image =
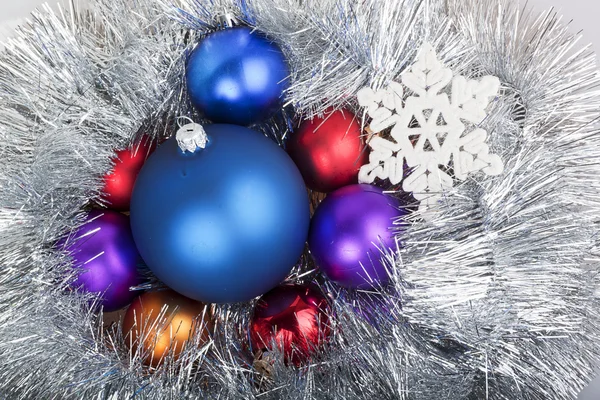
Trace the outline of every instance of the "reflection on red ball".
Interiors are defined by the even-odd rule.
[[[304,121],[296,132],[291,136],[287,146],[289,154],[297,165],[303,176],[306,184],[310,189],[320,192],[328,193],[345,186],[358,183],[358,173],[360,168],[368,162],[368,154],[361,136],[361,128],[354,114],[347,110],[328,110],[322,119],[317,117],[311,120]]]
[[[149,139],[142,141],[139,145],[129,149],[118,151],[114,160],[115,166],[111,172],[104,177],[103,199],[107,202],[109,208],[118,211],[129,211],[131,196],[137,176],[149,155],[154,151],[155,145],[151,144]]]
[[[309,360],[311,354],[325,343],[330,333],[327,314],[328,306],[326,300],[318,289],[312,286],[290,285],[282,285],[261,296],[255,309],[251,324],[251,340],[254,353],[271,350],[274,343],[281,352],[283,352],[286,362],[290,361],[296,365]]]

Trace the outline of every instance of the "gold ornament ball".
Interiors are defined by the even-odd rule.
[[[187,298],[171,290],[148,292],[140,296],[129,306],[123,320],[122,329],[126,344],[132,352],[139,352],[145,364],[155,368],[161,365],[170,357],[177,360],[185,348],[190,345],[190,340],[200,331],[198,347],[204,346],[210,339],[213,324],[209,307],[203,303]]]

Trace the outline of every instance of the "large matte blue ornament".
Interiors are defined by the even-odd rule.
[[[246,126],[269,118],[282,106],[283,92],[288,88],[290,71],[285,58],[280,48],[259,33],[247,27],[237,27],[212,33],[200,42],[189,58],[186,74],[188,90],[193,104],[213,122],[237,124]]]
[[[226,303],[247,301],[265,293],[279,284],[288,274],[303,252],[309,229],[309,202],[302,176],[285,151],[264,136],[247,128],[231,125],[210,125],[205,128],[208,138],[208,146],[193,153],[182,153],[175,138],[168,140],[147,160],[136,181],[131,203],[131,222],[134,238],[142,257],[155,275],[171,288],[187,297],[209,303]]]

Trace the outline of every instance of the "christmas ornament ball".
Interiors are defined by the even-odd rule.
[[[115,164],[113,170],[103,178],[104,182],[103,193],[102,199],[107,203],[109,208],[118,211],[128,211],[130,207],[131,196],[137,176],[149,154],[155,149],[154,145],[147,139],[140,142],[138,146],[128,149],[117,151],[116,156],[114,160]]]
[[[347,110],[328,110],[323,117],[318,117],[302,122],[299,128],[291,137],[287,145],[288,152],[299,168],[304,178],[306,184],[310,189],[320,192],[327,193],[351,184],[357,184],[359,169],[368,162],[368,153],[361,137],[362,130],[354,114]]]
[[[105,312],[115,311],[129,305],[138,293],[129,289],[139,284],[139,278],[137,267],[141,260],[132,236],[128,217],[115,211],[105,210],[92,210],[87,217],[87,222],[83,225],[73,234],[59,243],[59,247],[65,249],[72,257],[74,261],[74,267],[80,271],[76,281],[72,284],[72,288],[79,288],[87,292],[101,294],[100,304]]]
[[[187,298],[171,290],[158,291],[145,293],[136,299],[127,310],[122,323],[122,332],[126,344],[133,353],[138,354],[146,365],[157,367],[164,363],[170,356],[176,361],[186,346],[189,346],[190,341],[198,332],[199,336],[198,343],[194,342],[199,348],[209,341],[213,326],[210,310],[205,304]]]
[[[148,160],[139,175],[132,198],[131,220],[134,237],[143,258],[151,270],[169,287],[190,298],[209,303],[226,303],[247,301],[266,292],[279,284],[297,262],[303,252],[309,229],[309,205],[307,193],[300,173],[285,151],[263,135],[242,126],[216,124],[205,126],[208,142],[206,148],[190,152],[182,152],[175,137],[163,143]]]
[[[192,103],[210,120],[217,123],[228,123],[246,126],[270,118],[282,105],[283,95],[289,84],[290,71],[284,55],[279,47],[261,34],[248,27],[236,27],[215,32],[206,36],[193,51],[188,61],[186,73],[187,86]]]
[[[262,296],[259,300],[254,311],[250,326],[252,348],[255,353],[273,350],[273,343],[284,355],[284,360],[298,365],[310,359],[311,354],[325,343],[330,333],[327,302],[317,287],[297,285],[281,285]]]
[[[396,250],[395,234],[392,229],[394,221],[405,213],[397,199],[384,193],[382,189],[371,185],[362,184],[348,186],[329,194],[318,207],[313,217],[308,240],[310,251],[318,266],[329,279],[344,287],[366,289],[384,285],[389,281],[389,275],[382,260],[382,250]]]

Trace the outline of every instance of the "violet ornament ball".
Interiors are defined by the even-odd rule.
[[[95,210],[90,212],[87,222],[68,238],[59,243],[73,258],[75,268],[80,270],[77,280],[72,284],[73,288],[101,295],[100,303],[106,313],[118,310],[130,304],[138,293],[134,291],[130,291],[130,287],[139,284],[137,266],[141,259],[132,236],[128,217],[117,212],[106,210]]]
[[[329,194],[317,209],[312,221],[309,236],[309,248],[318,266],[329,279],[344,287],[360,289],[367,289],[385,285],[389,280],[389,274],[382,260],[383,251],[396,250],[395,234],[393,229],[394,221],[404,214],[397,199],[384,193],[382,189],[371,185],[360,184],[347,186]]]

